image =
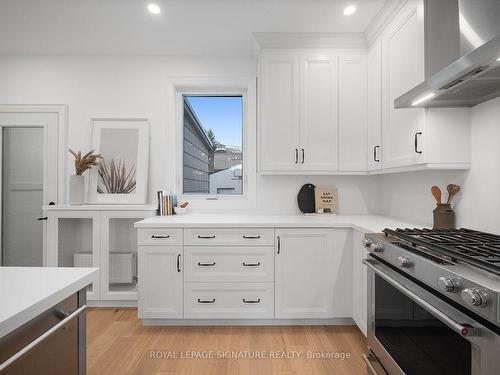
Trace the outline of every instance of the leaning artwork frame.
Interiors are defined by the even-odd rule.
[[[91,118],[92,136],[92,148],[96,153],[101,154],[102,158],[99,166],[91,170],[89,182],[88,203],[93,204],[146,204],[147,194],[150,128],[149,120],[144,118]]]

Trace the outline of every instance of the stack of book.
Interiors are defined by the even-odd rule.
[[[158,212],[157,212],[159,216],[167,216],[174,215],[175,211],[174,209],[177,205],[177,197],[173,194],[168,191],[157,191],[158,199]]]

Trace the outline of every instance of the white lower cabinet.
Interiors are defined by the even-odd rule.
[[[139,256],[138,276],[139,282],[139,317],[145,319],[250,319],[326,319],[350,317],[352,312],[351,282],[352,261],[350,229],[308,228],[293,228],[287,229],[261,228],[251,230],[247,228],[170,228],[138,228]],[[176,239],[175,243],[167,242],[172,238]]]
[[[183,277],[182,266],[183,250],[182,246],[139,246],[138,272],[139,284],[138,313],[139,318],[167,318],[178,319],[183,318]]]
[[[328,229],[294,229],[276,229],[275,289],[275,317],[281,319],[304,318],[335,318],[334,305],[338,303],[344,303],[342,295],[335,296],[337,290],[348,297],[348,291],[344,291],[335,283],[343,283],[337,277],[347,233],[347,230]],[[347,281],[347,286],[351,285]]]
[[[367,272],[367,268],[361,261],[366,258],[367,252],[362,243],[364,237],[363,233],[353,230],[352,233],[352,255],[353,259],[352,276],[352,316],[354,321],[366,337],[367,331]]]

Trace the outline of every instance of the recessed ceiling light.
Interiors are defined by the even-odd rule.
[[[355,13],[356,9],[356,6],[352,5],[350,5],[346,7],[343,12],[345,14],[343,15],[349,16]]]
[[[416,100],[412,103],[412,106],[415,106],[424,102],[432,98],[436,95],[436,94],[432,92]]]
[[[150,13],[157,15],[161,13],[161,9],[158,5],[154,3],[151,3],[147,5],[147,8]]]

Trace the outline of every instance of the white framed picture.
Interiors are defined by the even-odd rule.
[[[99,204],[146,204],[147,192],[150,126],[149,120],[142,118],[92,118],[91,122],[92,130],[92,149],[102,156],[98,167],[91,170],[89,185],[88,203]]]

